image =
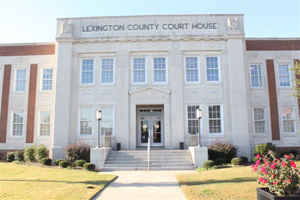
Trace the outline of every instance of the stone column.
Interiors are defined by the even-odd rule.
[[[56,87],[55,110],[54,133],[52,136],[52,141],[50,153],[50,156],[53,160],[62,159],[64,158],[64,148],[69,144],[68,137],[70,133],[70,114],[72,114],[71,109],[70,111],[71,105],[71,96],[72,62],[72,42],[58,42],[57,45],[57,73]]]
[[[245,52],[244,39],[229,39],[227,43],[227,50],[228,54],[227,56],[228,60],[229,90],[228,89],[231,108],[231,119],[223,119],[226,120],[231,120],[231,124],[232,130],[231,132],[232,136],[233,144],[238,147],[240,153],[244,156],[250,156],[250,141],[248,123],[248,106],[247,83],[247,79],[246,77],[248,74],[247,68],[245,68],[245,63],[244,58]]]

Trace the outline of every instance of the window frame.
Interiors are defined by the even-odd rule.
[[[116,136],[115,135],[115,125],[116,121],[115,116],[116,116],[115,111],[115,104],[101,104],[99,107],[98,105],[96,110],[103,110],[103,108],[108,107],[112,108],[112,121],[113,119],[112,124],[112,137]],[[98,131],[98,125],[97,120],[94,121],[97,123],[95,126],[97,129]],[[100,124],[101,129],[102,127],[102,125]],[[101,119],[101,122],[100,123],[103,121]]]
[[[264,83],[265,80],[264,75],[264,68],[262,63],[250,63],[249,66],[249,84],[251,89],[263,89],[265,84]],[[260,67],[261,73],[261,85],[259,86],[253,86],[252,83],[252,76],[251,69],[252,65],[258,65]]]
[[[267,112],[266,114],[267,109],[265,107],[255,106],[252,108],[252,112],[253,128],[253,133],[257,136],[262,135],[266,135],[267,133]],[[256,109],[263,109],[264,113],[264,132],[262,133],[257,133],[255,127],[255,122],[258,121],[263,121],[261,120],[255,120],[255,114],[254,110]]]
[[[48,110],[40,110],[39,113],[39,120],[38,135],[41,137],[50,137],[51,135],[51,112]],[[49,127],[49,135],[41,135],[41,123],[42,125],[41,120],[41,112],[47,112],[49,115],[49,125],[48,123]],[[45,123],[44,123],[42,124],[47,124]]]
[[[97,66],[97,63],[95,57],[84,57],[80,58],[80,75],[79,73],[80,79],[79,77],[80,82],[80,86],[91,86],[95,84],[95,70]],[[82,83],[82,75],[83,69],[82,71],[83,65],[83,61],[85,60],[93,60],[93,79],[92,83]]]
[[[16,111],[11,111],[11,136],[16,138],[20,138],[25,137],[26,121],[26,112],[22,111],[20,111],[14,110]],[[18,113],[18,114],[22,115],[23,119],[22,135],[15,135],[13,134],[14,118],[14,113]]]
[[[293,84],[292,69],[291,71],[292,65],[291,67],[290,63],[286,63],[282,62],[283,63],[278,63],[277,73],[278,77],[278,84],[279,88],[292,88]],[[289,86],[281,86],[280,73],[280,67],[282,66],[287,66],[288,68],[289,82]]]
[[[95,136],[96,135],[95,130],[95,125],[96,121],[95,117],[92,117],[91,123],[92,133],[90,134],[81,134],[81,123],[80,125],[81,119],[81,110],[84,109],[90,109],[95,113],[94,116],[96,115],[96,109],[93,108],[93,106],[83,105],[78,107],[78,136],[81,138],[90,138]]]
[[[283,134],[289,135],[293,135],[297,133],[297,127],[296,123],[297,119],[297,111],[295,107],[293,106],[281,106],[280,113],[280,129]],[[284,109],[288,109],[286,108],[291,108],[293,113],[292,112],[293,116],[293,124],[294,132],[288,132],[284,131],[284,126],[283,122],[284,120],[282,114]]]
[[[98,62],[99,66],[99,81],[101,85],[114,85],[116,80],[115,75],[116,77],[116,58],[112,57],[100,57],[99,62],[98,60],[99,64]],[[112,66],[113,73],[112,82],[107,82],[109,83],[103,82],[102,75],[103,70],[102,67],[102,61],[105,59],[112,59],[113,63],[113,68]]]
[[[145,56],[134,56],[133,58],[132,56],[131,63],[131,81],[132,85],[144,85],[148,83],[148,75],[147,70],[148,72],[147,63],[147,57]],[[134,71],[135,73],[134,66],[134,59],[139,59],[141,58],[145,60],[145,81],[143,82],[135,82],[134,79]]]
[[[27,91],[27,83],[28,77],[27,79],[28,74],[27,76],[28,71],[26,67],[17,67],[15,68],[14,79],[14,92],[17,93],[26,93]],[[25,81],[24,86],[24,90],[20,91],[17,91],[17,80],[18,82],[17,77],[17,71],[20,70],[25,70],[25,79],[22,81]]]
[[[199,133],[193,134],[189,133],[189,125],[188,127],[189,123],[188,112],[188,107],[191,106],[197,106],[195,107],[199,106],[200,109],[203,109],[201,105],[196,103],[192,104],[186,104],[185,109],[186,118],[185,116],[186,122],[186,128],[185,128],[187,135],[192,136],[197,136],[198,134]],[[200,119],[200,135],[204,135],[203,119]]]
[[[156,55],[158,56],[152,56],[151,62],[152,68],[151,66],[152,72],[152,84],[155,85],[164,85],[168,84],[168,57],[166,56],[160,55]],[[155,81],[154,78],[155,76],[154,61],[155,58],[163,58],[165,59],[166,71],[166,78],[165,76],[166,80],[164,81]]]
[[[221,62],[220,55],[206,55],[204,56],[205,70],[205,78],[206,82],[211,83],[221,83]],[[207,61],[207,57],[215,57],[217,58],[218,68],[218,76],[219,80],[217,81],[212,81],[208,80],[208,76]]]
[[[53,82],[54,78],[53,80],[54,73],[54,69],[51,67],[43,67],[45,68],[41,68],[41,82],[40,86],[41,86],[40,88],[41,92],[52,92],[53,90]],[[44,90],[43,86],[44,80],[45,80],[43,74],[44,76],[44,70],[48,70],[50,69],[52,70],[52,74],[51,79],[45,79],[47,80],[51,80],[51,89],[49,90]]]
[[[201,57],[196,55],[185,55],[184,58],[184,76],[185,84],[191,85],[195,84],[199,84],[201,82],[200,78],[201,80],[200,65],[201,61]],[[198,75],[197,73],[198,77],[198,81],[188,81],[187,78],[187,63],[186,59],[188,58],[192,58],[193,57],[197,58],[197,65]]]
[[[207,105],[207,129],[208,135],[213,136],[224,136],[224,113],[223,104],[211,104]],[[221,132],[217,133],[211,133],[209,127],[210,129],[209,124],[209,119],[210,121],[209,114],[209,107],[211,106],[220,106],[220,112],[221,128]]]

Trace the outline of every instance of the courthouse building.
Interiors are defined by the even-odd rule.
[[[0,91],[1,109],[0,136],[0,151],[17,150],[33,144],[37,145],[44,144],[50,149],[51,157],[62,158],[66,145],[76,143],[85,143],[93,147],[97,145],[98,123],[96,119],[96,110],[101,109],[103,116],[100,124],[103,137],[101,142],[115,149],[117,143],[121,143],[121,149],[133,150],[147,145],[148,136],[151,136],[151,145],[163,149],[177,149],[182,142],[186,148],[198,143],[197,135],[200,131],[200,145],[207,146],[216,142],[228,142],[239,148],[239,154],[249,156],[255,144],[271,142],[280,147],[300,147],[299,100],[295,97],[293,88],[296,77],[291,69],[300,58],[300,38],[246,38],[244,32],[243,15],[230,14],[226,15],[171,15],[63,18],[57,19],[57,27],[56,42],[51,43],[13,44],[0,44]],[[199,105],[203,113],[200,123],[196,117],[196,109]]]

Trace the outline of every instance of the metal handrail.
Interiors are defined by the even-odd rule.
[[[150,136],[148,136],[147,152],[147,158],[148,166],[148,170],[150,170],[150,155],[151,147],[150,143],[151,139],[150,141]]]

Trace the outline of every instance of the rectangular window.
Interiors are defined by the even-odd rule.
[[[82,59],[81,74],[81,84],[93,84],[94,80],[94,60],[92,59],[84,59],[83,61]]]
[[[40,114],[40,136],[50,136],[50,113],[46,111],[41,111]]]
[[[218,57],[206,57],[207,77],[207,81],[211,81],[215,82],[219,81],[219,70]]]
[[[167,69],[166,58],[162,57],[158,57],[153,59],[153,81],[157,83],[166,83],[167,81]]]
[[[254,108],[254,113],[253,111],[254,117],[254,125],[255,133],[265,133],[265,117],[264,108]]]
[[[16,72],[16,76],[15,91],[18,92],[24,92],[26,88],[26,69],[17,69]]]
[[[251,64],[250,69],[250,75],[251,87],[254,88],[262,88],[263,86],[262,68],[263,67],[259,64]]]
[[[280,65],[279,68],[279,77],[280,87],[289,87],[291,86],[290,73],[289,66],[287,65]]]
[[[114,132],[114,127],[113,129],[114,123],[114,110],[112,106],[106,106],[101,109],[102,111],[101,131],[101,134],[107,136],[112,136]]]
[[[49,69],[43,69],[42,82],[42,90],[47,91],[52,90],[52,85],[53,73],[53,69],[47,68]]]
[[[186,82],[188,83],[199,82],[199,71],[198,58],[196,57],[187,57],[185,58],[186,76]]]
[[[209,127],[209,133],[217,134],[218,133],[222,133],[222,115],[221,106],[219,105],[212,105],[208,107]]]
[[[145,58],[134,58],[133,61],[133,83],[145,83],[146,81],[146,75]]]
[[[293,108],[284,108],[282,113],[281,114],[283,128],[283,132],[288,133],[294,133],[295,131],[295,114]]]
[[[24,125],[24,114],[20,112],[14,112],[13,115],[13,128],[12,135],[15,136],[21,136],[23,135]]]
[[[114,59],[110,58],[104,58],[106,59],[102,59],[101,66],[101,83],[113,83],[114,81]]]
[[[80,111],[80,135],[92,135],[93,133],[93,118],[95,117],[95,113],[92,108],[81,108]]]
[[[199,132],[199,120],[197,118],[196,114],[196,110],[198,106],[199,105],[188,105],[187,108],[188,127],[188,133],[194,135],[198,134]]]

